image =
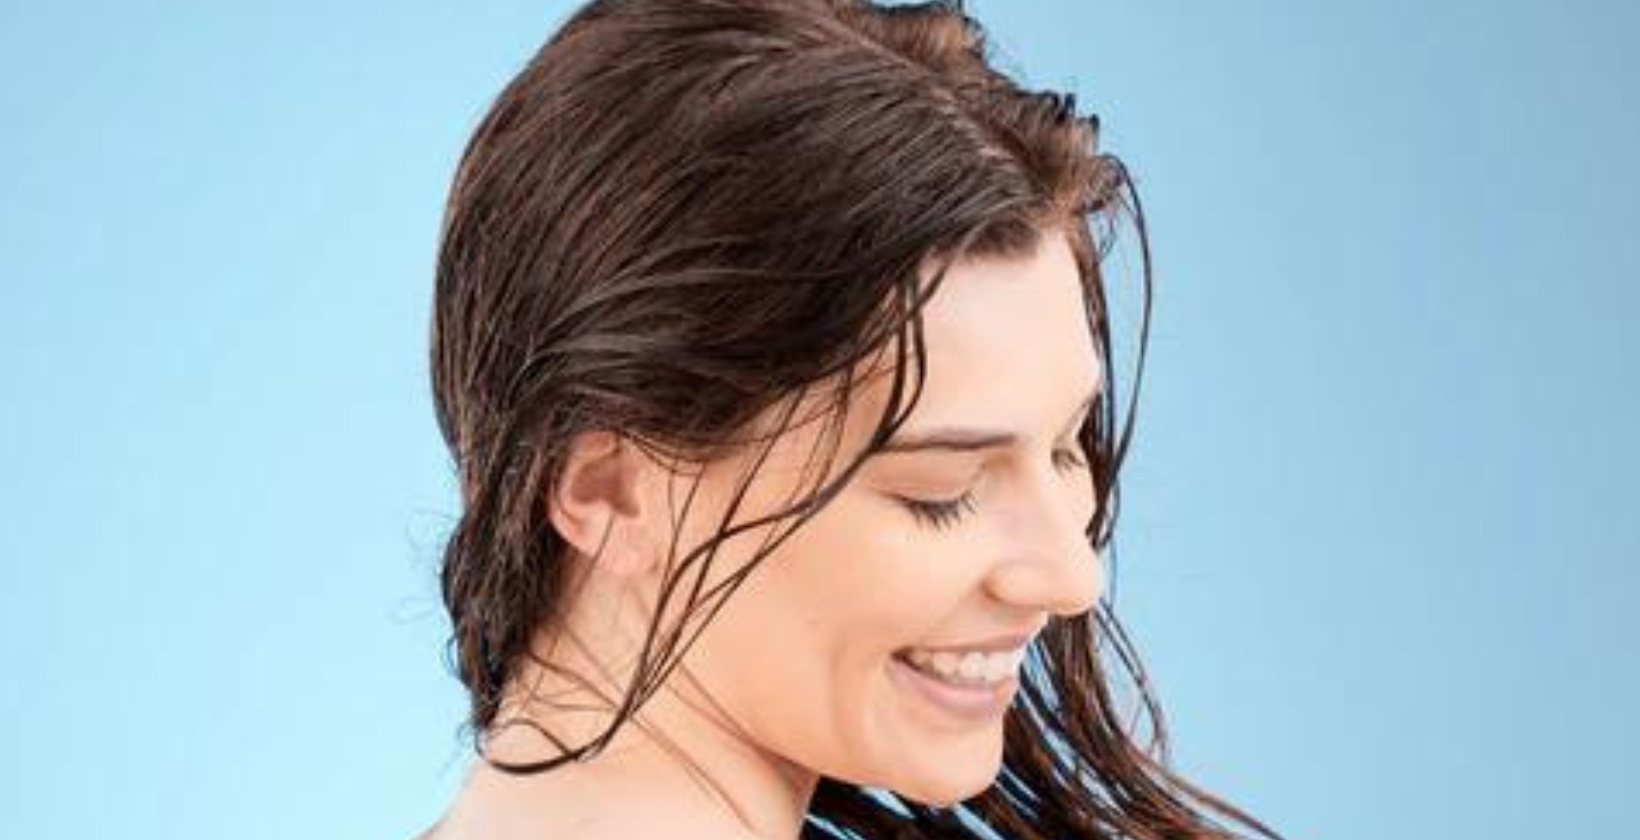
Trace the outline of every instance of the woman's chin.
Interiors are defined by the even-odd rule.
[[[935,762],[935,766],[911,779],[903,779],[901,784],[892,787],[896,795],[919,804],[936,807],[948,807],[981,794],[993,785],[1000,770],[1000,755],[993,761],[970,760],[959,763],[955,761],[944,763]]]

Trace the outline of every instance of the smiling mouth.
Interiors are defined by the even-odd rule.
[[[948,651],[931,651],[909,648],[895,652],[892,658],[925,677],[950,686],[967,689],[993,689],[1017,677],[1025,656],[1025,647],[989,653],[974,651],[963,653]]]
[[[928,666],[914,662],[912,650],[893,654],[889,667],[891,678],[898,686],[930,708],[936,709],[944,720],[959,720],[964,727],[990,725],[1000,718],[1010,706],[1019,686],[1019,679],[1011,671],[994,680],[969,678],[938,673]]]

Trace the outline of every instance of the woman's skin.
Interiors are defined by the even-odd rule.
[[[928,375],[919,403],[895,440],[941,426],[1015,432],[1018,441],[978,451],[930,450],[875,457],[828,506],[781,544],[727,601],[666,684],[594,759],[532,776],[512,776],[476,760],[448,814],[428,836],[442,840],[530,838],[797,838],[820,775],[883,788],[924,804],[951,804],[985,790],[999,771],[1003,740],[1002,715],[975,722],[958,720],[899,681],[891,655],[907,647],[948,647],[1041,628],[1049,617],[1089,611],[1104,586],[1102,562],[1083,534],[1096,502],[1076,435],[1087,401],[1101,376],[1073,258],[1063,234],[1053,231],[1028,260],[958,261],[924,312]],[[536,654],[599,680],[607,697],[619,698],[651,613],[672,532],[689,481],[607,434],[580,437],[548,509],[553,523],[573,546],[584,587],[567,604],[567,638],[536,634]],[[803,471],[824,422],[809,422],[779,439],[747,493],[737,521],[783,506],[819,478]],[[754,454],[709,465],[684,524],[678,558],[708,535]],[[525,714],[573,745],[598,733],[607,713],[554,710],[541,700],[520,704],[518,690],[497,720]],[[890,377],[877,375],[857,397],[844,425],[836,471],[862,448],[885,408]],[[488,744],[493,758],[524,763],[557,754],[539,734],[518,727],[501,730]],[[945,528],[924,524],[896,498],[949,501],[972,489],[973,509]],[[514,685],[563,703],[598,704],[594,697],[532,666]],[[708,582],[740,566],[769,535],[767,527],[744,531],[721,546]],[[687,595],[690,571],[666,619]],[[601,559],[589,564],[606,534]]]

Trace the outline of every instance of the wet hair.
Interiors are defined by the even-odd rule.
[[[464,149],[449,197],[439,245],[431,336],[432,383],[438,421],[459,475],[462,509],[445,545],[440,585],[452,625],[450,664],[471,696],[466,728],[487,762],[510,773],[536,773],[595,755],[667,677],[694,637],[755,564],[829,501],[912,411],[926,370],[920,310],[958,258],[1025,258],[1048,233],[1069,238],[1106,383],[1078,434],[1098,505],[1085,534],[1098,551],[1110,546],[1149,326],[1151,267],[1143,213],[1126,167],[1097,146],[1098,117],[1077,113],[1073,94],[1027,90],[990,64],[984,29],[955,2],[879,7],[863,0],[594,0],[573,13],[495,99]],[[830,418],[845,414],[862,369],[881,353],[893,358],[889,405],[864,451],[831,482],[771,516],[727,526],[668,569],[658,608],[689,591],[674,626],[654,626],[611,724],[598,738],[540,762],[513,765],[483,754],[511,681],[535,655],[529,641],[564,615],[571,548],[548,521],[545,503],[576,434],[603,429],[673,462],[700,464],[770,442],[790,429],[800,399],[820,392]],[[1003,768],[991,788],[954,806],[932,806],[825,777],[812,798],[803,836],[879,838],[1220,838],[1241,837],[1209,810],[1269,837],[1280,837],[1246,813],[1191,784],[1168,768],[1166,727],[1143,668],[1108,599],[1082,615],[1052,618],[1030,648],[1018,695],[1006,715]],[[1132,393],[1121,432],[1101,264],[1124,222],[1138,233],[1146,292]],[[735,533],[772,522],[789,527],[715,589],[701,590],[716,547]],[[1117,709],[1110,665],[1125,669],[1151,722],[1147,744]]]

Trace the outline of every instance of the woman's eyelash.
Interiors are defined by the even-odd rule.
[[[971,490],[954,500],[933,502],[906,498],[900,500],[920,523],[939,529],[942,529],[954,524],[966,514],[973,511],[973,495]]]
[[[937,529],[949,528],[975,509],[973,495],[970,490],[956,499],[945,501],[927,501],[901,497],[900,500],[919,522]],[[1060,450],[1054,454],[1055,463],[1066,472],[1086,466],[1086,460],[1074,450]]]

